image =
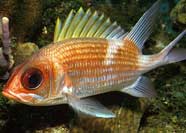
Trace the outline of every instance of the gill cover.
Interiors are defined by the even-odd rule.
[[[42,103],[42,105],[44,101],[50,94],[53,86],[52,85],[51,77],[53,76],[51,72],[53,69],[50,64],[46,61],[42,61],[42,59],[37,57],[36,59],[35,57],[37,54],[24,63],[16,67],[8,81],[3,90],[3,94],[9,98],[25,104],[32,105],[38,105]]]

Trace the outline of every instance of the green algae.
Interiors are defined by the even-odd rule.
[[[171,14],[171,19],[176,22],[179,23],[184,24],[185,26],[186,22],[186,9],[185,4],[186,6],[186,0],[180,0],[179,2],[171,12],[170,16]]]
[[[20,43],[16,44],[14,49],[13,52],[15,63],[15,65],[19,65],[18,64],[22,63],[27,59],[33,54],[40,49],[38,47],[35,43],[28,42],[26,43]]]
[[[64,19],[66,18],[69,12],[73,9],[78,10],[79,8],[79,7],[83,6],[82,3],[82,1],[77,0],[61,1],[57,0],[51,1],[49,0],[44,4],[48,5],[48,8],[46,8],[41,19],[42,21],[41,30],[42,28],[40,35],[36,40],[36,43],[41,47],[42,47],[48,44],[53,41],[53,37],[55,25],[57,17],[60,17],[63,22],[65,21]]]
[[[165,131],[177,132],[181,132],[186,131],[185,125],[186,123],[186,114],[185,116],[186,104],[185,100],[186,98],[186,71],[182,67],[183,63],[177,63],[179,64],[170,65],[165,67],[159,68],[158,69],[151,72],[151,77],[153,77],[156,79],[155,82],[156,87],[159,95],[158,96],[152,103],[148,110],[144,119],[143,120],[144,127],[143,125],[142,128],[144,130],[151,129],[155,130],[157,128],[161,129]]]

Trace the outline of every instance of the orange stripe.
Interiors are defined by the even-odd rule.
[[[60,42],[63,44],[54,44],[53,46],[49,46],[45,51],[45,55],[51,56],[53,58],[57,59],[56,61],[61,64],[61,69],[63,69],[63,65],[66,64],[68,69],[69,74],[70,72],[72,75],[74,71],[78,74],[73,75],[73,80],[77,81],[78,82],[80,78],[94,78],[106,75],[117,74],[121,73],[126,71],[135,72],[139,69],[138,62],[138,57],[140,53],[138,49],[134,44],[134,43],[129,40],[125,40],[123,41],[124,45],[118,49],[116,54],[114,54],[113,60],[113,64],[109,64],[107,67],[104,62],[107,54],[108,44],[107,40],[103,39],[73,39],[71,40]],[[132,75],[125,75],[116,77],[116,78],[104,81],[104,80],[97,82],[96,83],[92,82],[93,85],[106,83],[108,84],[112,82],[115,83],[119,82],[123,82],[130,78],[132,79],[133,73],[130,74]],[[55,71],[56,75],[54,76],[57,76],[59,71]],[[113,72],[108,70],[112,68]],[[90,84],[88,83],[83,83],[86,84]]]

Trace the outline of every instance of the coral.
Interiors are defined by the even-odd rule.
[[[12,54],[11,53],[11,48],[10,44],[11,46],[9,31],[9,19],[7,17],[3,17],[2,20],[2,25],[1,23],[2,27],[2,48],[0,48],[0,67],[3,71],[4,72],[0,72],[4,75],[0,77],[0,79],[4,79],[8,78],[7,76],[9,75],[8,72],[9,69],[11,69],[14,63]]]

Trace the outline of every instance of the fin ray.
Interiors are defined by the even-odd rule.
[[[54,42],[56,42],[58,37],[59,37],[59,35],[61,31],[62,24],[60,19],[58,17],[57,19],[55,28],[54,37]]]
[[[147,98],[155,97],[156,95],[156,90],[155,92],[154,87],[152,83],[147,77],[142,76],[140,77],[130,86],[121,90],[121,91],[129,94],[136,97],[149,97]]]
[[[86,24],[87,22],[87,18],[88,20],[91,15],[91,13],[90,9],[88,9],[82,19],[79,23],[77,27],[75,29],[72,36],[74,39],[74,37],[78,37],[81,33],[81,32]]]
[[[186,30],[185,30],[177,36],[174,40],[159,53],[160,54],[162,58],[161,60],[163,64],[166,64],[178,62],[184,60],[186,60],[186,49],[180,48],[173,48],[178,42],[186,33]]]
[[[133,28],[126,37],[125,39],[128,39],[134,42],[135,46],[136,44],[140,50],[143,48],[144,43],[148,38],[150,35],[152,31],[153,26],[156,19],[157,18],[160,5],[160,0],[159,0],[155,3],[154,3],[152,7],[146,11],[143,15],[135,25]]]
[[[96,20],[92,26],[92,28],[88,31],[87,36],[88,37],[93,37],[93,36],[96,32],[101,24],[104,20],[105,19],[105,15],[103,13],[97,20],[97,22]],[[97,12],[96,11],[96,13],[97,13]]]
[[[61,24],[61,20],[59,19],[57,19],[56,26],[54,34],[54,42],[61,41],[65,39],[71,38],[88,37],[104,38],[109,39],[117,39],[121,40],[125,33],[123,29],[119,26],[118,26],[116,22],[111,23],[110,18],[105,17],[105,15],[104,14],[98,15],[97,11],[91,12],[89,8],[85,13],[83,9],[84,8],[80,8],[77,13],[74,13],[74,9],[73,11],[72,9],[65,21],[63,27]]]
[[[102,33],[100,37],[102,37],[106,36],[107,37],[112,30],[116,27],[117,27],[117,23],[115,22],[110,26]]]
[[[71,23],[66,33],[65,38],[68,38],[72,36],[74,31],[75,28],[76,30],[78,23],[80,23],[81,20],[85,13],[84,12],[83,8],[80,8],[76,14],[75,14],[74,18],[73,18]]]
[[[66,20],[65,21],[63,26],[60,31],[61,31],[58,38],[57,37],[57,41],[61,41],[61,40],[65,39],[65,35],[69,27],[69,25],[70,25],[72,20],[74,16],[74,10],[71,10]],[[54,33],[55,33],[55,32],[54,31]],[[55,36],[55,35],[54,34],[54,36]]]
[[[104,21],[106,22],[103,22],[99,28],[99,30],[97,30],[97,31],[94,35],[94,37],[99,37],[105,30],[110,24],[111,26],[111,23],[110,18],[108,18]]]
[[[115,114],[114,114],[105,107],[98,102],[90,98],[81,99],[77,99],[70,97],[69,98],[69,103],[72,107],[74,109],[79,113],[83,113],[87,115],[99,117],[104,118],[111,118],[115,117]]]

